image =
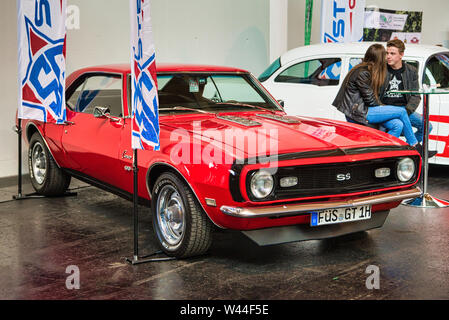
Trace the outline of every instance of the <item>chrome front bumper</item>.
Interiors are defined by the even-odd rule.
[[[386,193],[379,195],[360,197],[355,199],[351,199],[331,202],[323,202],[294,204],[287,204],[274,206],[254,207],[250,207],[244,208],[227,206],[223,205],[220,209],[222,213],[230,216],[242,218],[278,217],[286,216],[295,214],[308,213],[314,211],[329,209],[354,207],[355,206],[372,205],[400,201],[420,196],[422,192],[420,188],[416,187],[415,188],[401,191],[397,191]]]

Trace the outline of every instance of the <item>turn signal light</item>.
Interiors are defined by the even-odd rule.
[[[290,187],[294,186],[298,184],[298,178],[296,177],[285,177],[280,179],[280,186],[283,187]]]
[[[377,178],[381,178],[388,177],[390,174],[390,168],[380,168],[375,170],[375,177]]]

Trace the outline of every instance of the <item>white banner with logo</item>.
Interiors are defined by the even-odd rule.
[[[351,42],[359,42],[363,40],[364,14],[366,0],[322,0],[321,25],[321,42],[324,43]]]
[[[423,12],[417,11],[399,11],[374,7],[374,8],[365,8],[365,20],[364,41],[377,41],[384,42],[393,39],[399,39],[406,43],[419,43],[421,39],[422,21]]]
[[[66,0],[18,0],[18,52],[19,98],[18,117],[22,119],[35,119],[40,121],[60,124],[66,120],[65,96],[65,49],[66,27]]]
[[[159,150],[159,129],[158,106],[157,84],[155,54],[155,50],[152,33],[150,13],[150,0],[130,0],[131,20],[131,49],[132,59],[131,63],[132,75],[132,149]]]

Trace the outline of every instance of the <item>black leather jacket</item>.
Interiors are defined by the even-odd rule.
[[[366,115],[370,106],[378,106],[382,103],[377,99],[371,86],[371,74],[365,66],[357,69],[351,74],[346,77],[335,99],[332,104],[334,106],[348,117],[362,124],[367,124]]]
[[[404,90],[419,90],[419,82],[418,73],[415,67],[414,67],[404,62],[405,68],[402,74],[402,79],[404,86]],[[420,94],[406,94],[405,96],[407,103],[406,107],[408,114],[415,112],[421,100]],[[388,83],[392,78],[392,73],[387,73],[386,79],[380,90],[380,97],[381,101],[383,101],[384,96],[388,87]]]

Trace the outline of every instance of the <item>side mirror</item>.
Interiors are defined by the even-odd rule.
[[[110,109],[107,107],[96,106],[95,105],[93,114],[95,118],[100,118],[105,117],[109,119],[114,122],[120,122],[120,118],[114,117],[110,115]]]
[[[108,117],[106,116],[110,114],[110,109],[107,107],[96,106],[95,105],[93,114],[95,118]]]
[[[284,101],[282,100],[278,100],[278,102],[282,107],[283,109],[284,107]]]

